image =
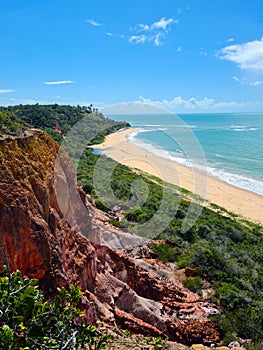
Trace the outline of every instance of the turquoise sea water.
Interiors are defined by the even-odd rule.
[[[247,114],[213,114],[161,115],[132,115],[110,116],[116,120],[125,120],[131,123],[132,127],[139,127],[140,131],[133,133],[129,135],[129,140],[134,143],[162,157],[168,157],[184,165],[189,166],[189,160],[194,156],[198,142],[204,155],[208,172],[231,184],[254,192],[263,195],[263,114]]]

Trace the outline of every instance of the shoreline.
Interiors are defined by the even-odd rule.
[[[98,149],[105,155],[115,160],[120,163],[158,177],[164,181],[186,189],[208,201],[226,209],[230,212],[237,214],[253,222],[263,224],[263,196],[247,190],[231,185],[212,175],[192,169],[177,163],[175,161],[160,157],[129,141],[127,137],[129,134],[139,130],[138,128],[128,128],[130,129],[121,130],[107,136],[105,140],[102,144],[94,145],[93,148]]]

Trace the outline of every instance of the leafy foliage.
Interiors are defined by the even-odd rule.
[[[183,282],[184,286],[194,292],[200,292],[202,287],[202,280],[200,276],[196,276],[194,277],[190,277],[186,278]]]
[[[153,345],[154,349],[155,350],[163,349],[168,339],[168,338],[156,337],[158,338],[142,338],[141,341],[147,344],[152,345]],[[140,341],[140,338],[139,339]]]
[[[4,112],[0,110],[0,135],[5,135],[3,134],[10,135],[17,135],[24,131],[28,126],[26,122],[21,120],[18,118],[12,113],[8,111]]]
[[[102,142],[107,134],[121,128],[129,126],[129,124],[124,122],[116,122],[107,118],[104,118],[102,114],[98,112],[98,110],[91,105],[87,107],[85,106],[74,106],[53,104],[51,105],[41,105],[38,104],[34,105],[20,105],[5,107],[1,107],[0,110],[4,113],[8,113],[12,115],[18,120],[23,121],[36,128],[42,129],[58,142],[61,143],[63,139],[63,135],[66,135],[76,123],[85,118],[87,122],[85,132],[86,140],[91,140],[91,143],[98,143]],[[92,141],[92,134],[95,138]]]
[[[22,278],[21,273],[17,271],[10,274],[8,268],[4,266],[4,271],[0,276],[0,349],[5,350],[54,349],[84,349],[86,345],[91,350],[97,350],[106,348],[107,339],[107,335],[101,333],[93,326],[88,325],[83,318],[84,314],[78,307],[82,293],[76,285],[72,285],[69,291],[62,287],[53,301],[46,301],[43,294],[38,288],[38,281],[26,278]]]
[[[94,171],[99,157],[95,155],[87,148],[80,160],[78,168],[78,179],[79,183],[90,197],[90,201],[106,212],[113,213],[117,211],[124,211],[124,218],[120,221],[116,220],[114,214],[109,221],[122,229],[136,231],[139,224],[143,223],[154,217],[161,204],[165,189],[168,211],[179,204],[176,214],[167,228],[165,224],[162,232],[154,235],[155,225],[148,227],[144,234],[157,239],[166,239],[168,243],[155,244],[154,249],[162,261],[176,261],[179,267],[192,266],[198,273],[197,279],[184,281],[190,287],[198,290],[201,278],[210,282],[215,289],[215,293],[212,300],[223,307],[225,311],[221,316],[216,316],[225,336],[235,333],[245,338],[252,338],[257,340],[263,337],[263,234],[261,226],[248,222],[240,223],[232,213],[228,214],[224,208],[213,205],[214,210],[204,207],[201,215],[194,225],[186,232],[181,230],[182,224],[189,207],[189,201],[180,199],[177,188],[168,184],[163,184],[150,176],[138,174],[126,167],[102,156],[103,166],[98,174],[95,182],[102,185],[98,187],[94,185]],[[80,146],[89,135],[96,135],[94,142],[101,142],[106,134],[127,124],[117,124],[105,118],[92,108],[53,105],[45,106],[19,106],[2,108],[3,121],[8,116],[7,124],[13,119],[14,130],[9,126],[13,133],[23,129],[18,118],[45,130],[59,142],[64,137],[54,130],[58,121],[63,134],[67,133],[75,123],[85,116],[88,121],[86,130],[78,130],[78,141]],[[0,339],[11,339],[24,331],[19,328],[15,330],[8,324],[3,324],[2,331],[4,336]],[[78,145],[72,151],[72,157],[78,158]],[[110,188],[116,199],[112,199],[110,193],[104,189]],[[192,197],[190,192],[183,190],[182,195]]]
[[[222,331],[226,336],[228,331],[226,325],[231,323],[232,332],[246,338],[258,339],[263,336],[263,231],[261,226],[247,222],[243,224],[231,215],[227,216],[225,211],[212,210],[204,207],[198,220],[187,232],[181,231],[182,223],[189,207],[189,201],[179,198],[177,189],[173,185],[157,183],[145,175],[140,175],[126,167],[111,160],[103,159],[104,169],[101,170],[102,183],[106,188],[109,182],[115,197],[114,201],[110,198],[110,194],[102,188],[94,188],[93,172],[98,160],[97,156],[88,151],[83,156],[79,164],[78,173],[79,182],[99,207],[106,212],[114,212],[114,207],[124,211],[124,217],[121,222],[112,218],[110,222],[123,229],[130,230],[136,232],[137,228],[133,223],[143,223],[153,217],[158,210],[162,199],[164,187],[168,187],[167,210],[180,202],[177,212],[168,227],[163,227],[163,231],[153,238],[158,239],[165,239],[167,243],[154,244],[154,250],[162,261],[177,262],[179,267],[189,266],[195,268],[198,273],[197,277],[187,279],[184,283],[191,289],[197,291],[202,287],[202,280],[208,280],[215,290],[212,301],[223,307],[225,311],[222,316],[216,316],[222,327]],[[140,206],[133,206],[143,189],[142,180],[147,186],[147,196]],[[154,225],[143,233],[147,236],[154,237]],[[109,169],[115,169],[109,177]],[[134,183],[136,188],[134,193]]]

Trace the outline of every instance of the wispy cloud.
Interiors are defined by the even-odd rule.
[[[233,80],[242,85],[245,85],[255,87],[262,85],[263,85],[263,81],[259,80],[253,81],[249,81],[249,79],[245,77],[241,77],[233,76]]]
[[[175,20],[171,18],[167,19],[164,17],[163,16],[160,20],[153,23],[149,25],[147,24],[139,24],[139,28],[142,30],[148,31],[152,31],[156,29],[161,29],[165,31],[167,31],[170,25],[174,23],[178,24],[180,22],[177,20]]]
[[[234,76],[232,77],[233,79],[234,80],[237,82],[240,82],[240,79],[238,77]]]
[[[120,34],[114,34],[110,32],[106,32],[105,34],[110,37],[114,37],[124,39],[128,38],[124,35]]]
[[[253,87],[263,85],[263,81],[255,81],[253,82],[252,82],[248,85],[253,86],[255,86]]]
[[[200,56],[208,56],[207,52],[205,52],[205,51],[201,49],[200,52]]]
[[[163,17],[161,19],[155,22],[148,24],[146,24],[142,23],[132,28],[131,27],[132,34],[128,38],[129,41],[135,44],[140,44],[151,43],[155,45],[155,46],[159,46],[162,45],[165,38],[169,32],[173,24],[178,24],[179,22],[178,20],[171,18],[165,19],[167,18]]]
[[[227,46],[222,49],[218,55],[220,59],[231,61],[237,64],[241,69],[248,70],[263,70],[263,36],[260,40],[256,40],[248,42],[241,44]]]
[[[70,84],[75,82],[71,80],[63,80],[61,81],[47,81],[43,83],[46,85],[55,85]]]
[[[161,40],[164,35],[164,34],[160,32],[156,34],[154,39],[154,43],[156,46],[160,46],[162,44]]]
[[[161,46],[164,42],[164,41],[168,34],[173,24],[177,24],[180,22],[176,19],[162,17],[161,19],[152,23],[148,24],[141,23],[137,25],[130,28],[130,33],[125,35],[123,34],[116,34],[111,32],[107,32],[104,34],[110,37],[114,37],[123,39],[127,40],[131,43],[136,44],[144,44],[148,43],[152,44],[156,46]]]
[[[0,94],[9,93],[15,92],[17,90],[11,89],[0,89]]]
[[[241,84],[244,85],[245,83],[245,82],[244,78],[240,78],[236,76],[234,76],[232,77],[235,82],[236,80],[236,82]]]
[[[102,24],[92,19],[87,19],[86,22],[93,26],[97,27],[101,27],[102,25]]]
[[[234,76],[232,77],[234,81],[235,81],[241,85],[250,85],[251,87],[251,83],[249,83],[247,78],[245,77],[240,77]]]
[[[230,38],[225,41],[228,43],[234,42],[234,38]]]
[[[144,44],[146,42],[147,38],[147,36],[143,34],[139,35],[134,35],[129,38],[129,39],[130,42],[134,42],[136,44]]]

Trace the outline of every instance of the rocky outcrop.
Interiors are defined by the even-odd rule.
[[[49,294],[54,294],[59,286],[67,286],[72,283],[78,283],[85,292],[82,305],[88,319],[93,323],[99,319],[109,325],[119,324],[137,333],[154,336],[162,335],[183,343],[190,344],[195,342],[218,341],[219,336],[215,325],[207,319],[208,314],[217,312],[214,306],[184,288],[181,283],[175,280],[172,267],[155,266],[154,253],[149,253],[151,244],[133,234],[121,232],[100,220],[91,204],[87,203],[83,191],[77,187],[69,158],[65,154],[56,166],[56,175],[54,179],[54,168],[59,146],[43,132],[32,128],[19,137],[5,137],[0,140],[0,267],[8,261],[11,270],[20,269],[23,275],[39,279],[42,289]],[[126,253],[120,250],[129,247]],[[126,255],[129,250],[130,256]]]

